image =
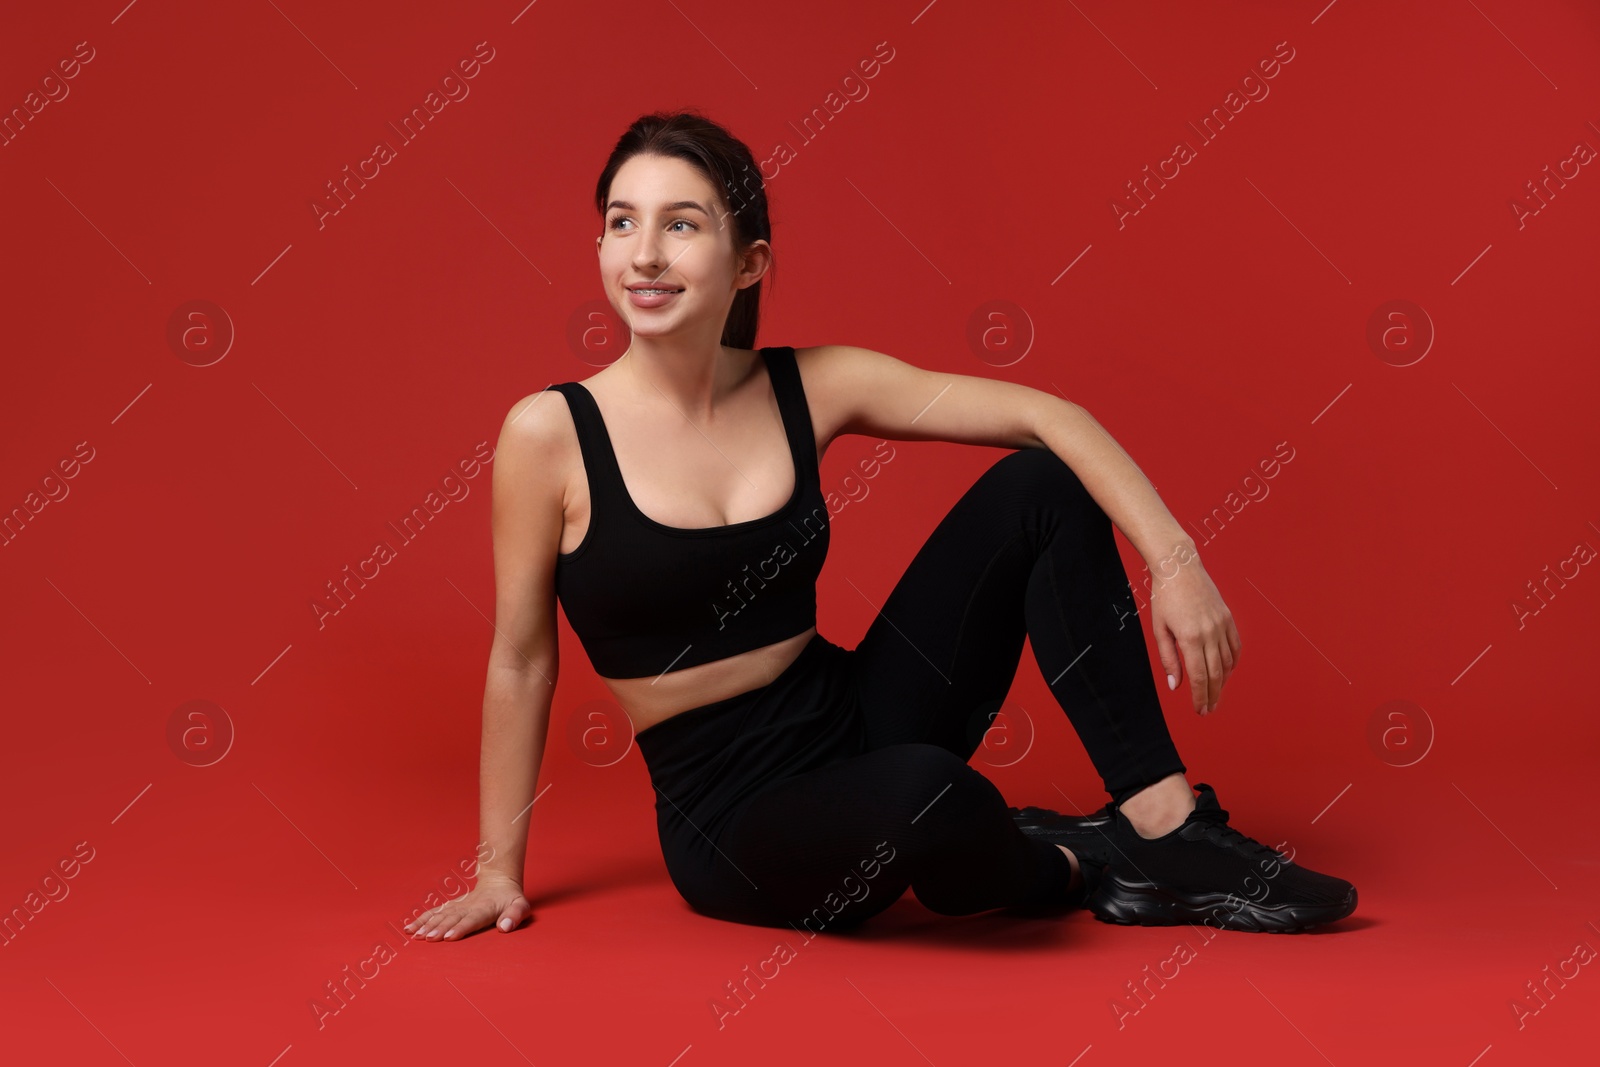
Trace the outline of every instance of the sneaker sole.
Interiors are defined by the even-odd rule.
[[[1261,905],[1227,893],[1185,893],[1148,883],[1129,882],[1107,871],[1089,905],[1098,920],[1114,924],[1163,926],[1201,923],[1215,928],[1251,932],[1294,933],[1349,916],[1355,909],[1359,895],[1353,886],[1344,901],[1326,905],[1289,904]]]

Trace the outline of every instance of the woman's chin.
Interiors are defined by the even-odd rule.
[[[669,337],[682,332],[681,323],[668,323],[646,317],[629,323],[630,331],[633,337],[653,338],[657,339]]]

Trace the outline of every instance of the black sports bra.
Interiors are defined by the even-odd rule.
[[[821,488],[811,419],[792,347],[760,348],[783,421],[796,481],[788,503],[772,515],[722,526],[691,528],[668,527],[643,514],[628,495],[607,430],[591,393],[578,381],[550,385],[566,397],[574,421],[590,491],[590,519],[584,538],[574,551],[557,555],[554,591],[598,675],[615,679],[653,676],[728,657],[792,637],[816,625],[815,585],[829,547],[830,515]]]

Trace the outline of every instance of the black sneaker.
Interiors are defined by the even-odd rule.
[[[1146,925],[1203,924],[1223,929],[1257,932],[1294,932],[1351,915],[1357,904],[1357,891],[1350,882],[1303,868],[1290,859],[1228,825],[1228,812],[1219,806],[1213,787],[1198,783],[1196,805],[1183,824],[1158,839],[1143,839],[1119,811],[1103,840],[1112,853],[1089,905],[1099,919],[1112,923]],[[1061,843],[1078,853],[1079,843],[1062,839]]]
[[[1088,815],[1074,816],[1038,806],[1014,807],[1009,809],[1017,826],[1024,834],[1067,847],[1082,861],[1087,860],[1101,867],[1108,865],[1116,854],[1111,835],[1116,826],[1116,807],[1110,802]]]
[[[1107,834],[1114,825],[1115,809],[1110,802],[1101,808],[1087,815],[1073,816],[1039,806],[1012,807],[1008,809],[1016,825],[1025,835],[1068,847],[1077,858],[1082,881],[1061,906],[1067,908],[1088,908],[1103,876],[1111,850]]]

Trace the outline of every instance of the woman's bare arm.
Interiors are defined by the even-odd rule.
[[[564,522],[564,457],[571,424],[560,393],[546,392],[526,397],[511,409],[502,426],[492,474],[492,518],[496,608],[483,700],[480,766],[480,849],[487,851],[474,891],[426,914],[411,926],[430,939],[454,940],[492,923],[513,930],[532,910],[523,893],[528,831],[558,672],[554,569]]]
[[[828,345],[809,351],[804,362],[807,393],[836,418],[839,433],[857,433],[899,440],[938,440],[1011,448],[1048,448],[1072,469],[1099,506],[1135,547],[1156,577],[1151,597],[1151,624],[1171,689],[1187,668],[1194,709],[1205,715],[1219,703],[1222,686],[1238,664],[1242,644],[1231,613],[1200,561],[1195,542],[1168,510],[1151,483],[1124,448],[1080,404],[1015,382],[925,370],[885,354],[852,346]]]

